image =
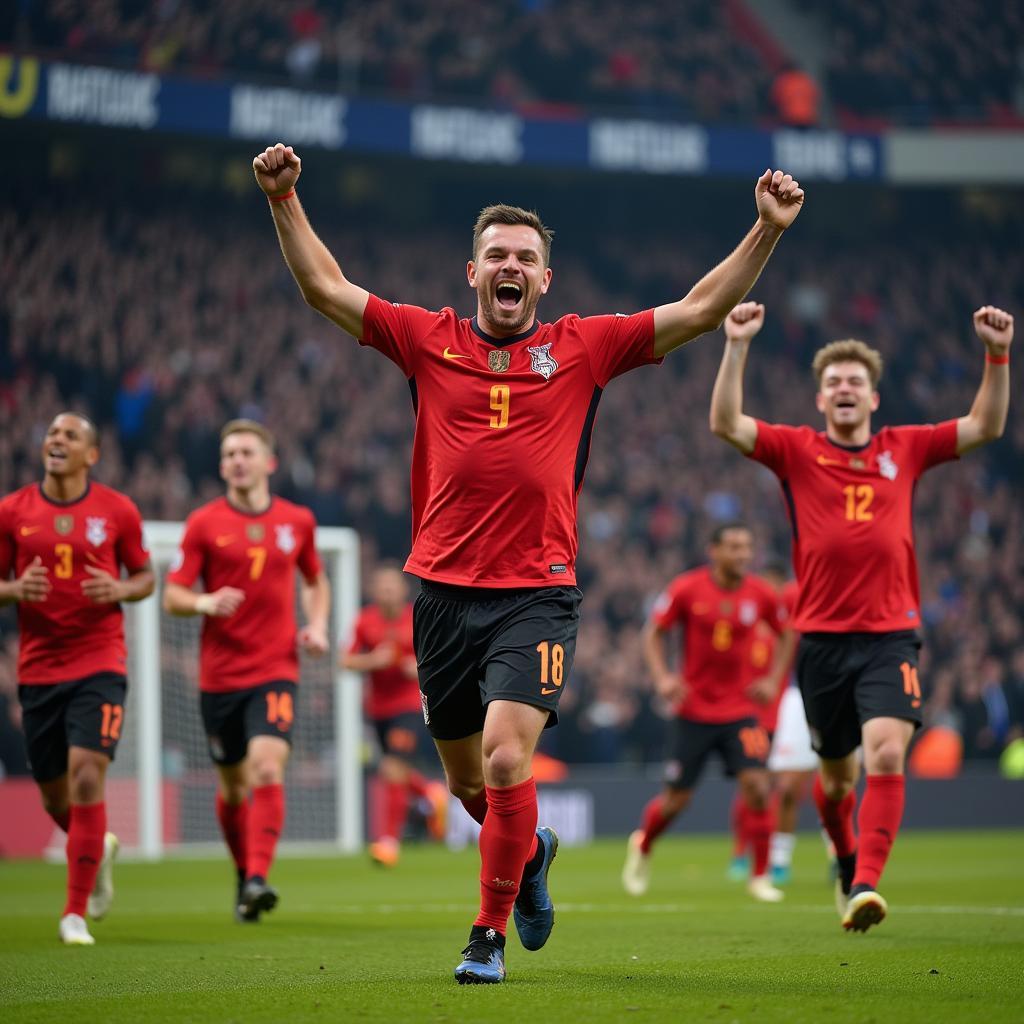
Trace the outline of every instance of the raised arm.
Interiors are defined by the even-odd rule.
[[[973,314],[974,330],[985,345],[986,357],[982,381],[969,414],[957,420],[957,454],[961,455],[1001,436],[1005,428],[1009,401],[1009,351],[1013,338],[1014,319],[1012,315],[993,306],[983,306]]]
[[[751,417],[743,413],[743,372],[751,340],[760,331],[764,321],[764,305],[748,301],[734,308],[725,321],[726,346],[712,393],[710,415],[710,426],[713,433],[736,447],[745,454],[752,453],[757,439],[757,422]]]
[[[253,167],[257,182],[268,198],[284,258],[307,303],[357,339],[362,337],[364,312],[370,293],[348,281],[334,257],[312,229],[294,189],[301,171],[301,162],[292,147],[279,143],[254,157]]]
[[[718,328],[732,308],[744,298],[758,278],[782,233],[796,218],[804,202],[804,192],[797,181],[780,170],[766,170],[756,183],[755,190],[758,220],[736,249],[722,262],[707,274],[679,301],[657,307],[654,312],[655,336],[654,355],[661,356],[705,333]]]

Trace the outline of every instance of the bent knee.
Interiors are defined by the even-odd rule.
[[[447,781],[449,791],[453,796],[461,801],[470,801],[476,798],[484,789],[484,783],[482,778],[469,779],[455,778],[449,775]]]
[[[492,751],[484,756],[484,768],[485,780],[491,785],[502,787],[514,785],[529,775],[531,756],[517,744],[510,743],[496,746]]]

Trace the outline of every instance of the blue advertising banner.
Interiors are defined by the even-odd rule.
[[[727,128],[642,118],[526,117],[513,111],[437,103],[408,104],[281,87],[182,78],[0,55],[0,117],[240,139],[262,146],[280,140],[299,146],[504,166],[550,166],[610,172],[687,176],[748,175],[779,165],[804,180],[870,180],[885,177],[882,140],[877,136],[834,132]]]

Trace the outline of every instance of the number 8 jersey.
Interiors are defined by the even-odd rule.
[[[391,304],[371,295],[364,313],[364,344],[374,347],[394,361],[408,377],[417,416],[411,474],[413,541],[406,571],[435,582],[476,587],[513,588],[575,585],[577,495],[582,485],[598,403],[609,380],[631,369],[655,361],[653,311],[582,318],[571,314],[550,325],[537,322],[522,334],[500,339],[489,337],[474,320],[459,319],[450,307],[436,312],[413,306]]]
[[[197,509],[187,521],[181,547],[166,581],[190,588],[200,578],[208,594],[227,586],[242,590],[246,597],[232,616],[204,618],[200,650],[200,689],[208,693],[245,689],[274,681],[299,681],[297,641],[295,568],[299,569],[308,583],[314,582],[322,567],[315,546],[315,520],[311,510],[275,496],[266,512],[250,513],[237,509],[223,496]]]
[[[921,475],[932,466],[957,458],[957,422],[953,419],[940,424],[883,428],[864,446],[846,448],[811,428],[774,425],[759,421],[756,444],[750,457],[771,469],[780,480],[792,528],[794,569],[800,587],[792,626],[799,632],[861,632],[878,633],[914,629],[920,625],[919,588],[913,536],[912,509],[915,486]]]

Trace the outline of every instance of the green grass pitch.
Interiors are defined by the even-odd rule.
[[[562,849],[550,875],[558,922],[546,949],[531,954],[521,948],[510,925],[505,985],[459,987],[451,977],[476,906],[477,852],[409,847],[399,868],[382,872],[361,858],[281,859],[272,876],[282,895],[281,905],[258,926],[237,926],[230,917],[231,875],[226,860],[118,865],[116,903],[107,921],[93,925],[94,948],[63,948],[55,938],[64,880],[60,865],[0,863],[0,1021],[254,1022],[343,1021],[500,1022],[504,1024],[613,1021],[814,1022],[1007,1022],[1024,1020],[1024,832],[910,833],[901,836],[881,889],[890,901],[890,918],[866,935],[845,935],[833,910],[821,842],[815,834],[801,835],[786,901],[779,906],[757,905],[723,875],[729,851],[724,837],[669,837],[656,847],[651,891],[642,899],[627,898],[618,885],[624,842],[603,841],[585,849]]]

